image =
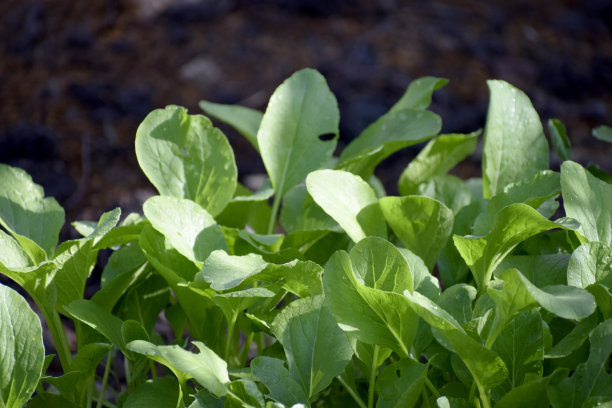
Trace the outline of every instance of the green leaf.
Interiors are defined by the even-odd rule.
[[[495,277],[510,269],[516,268],[531,282],[538,288],[551,285],[563,285],[567,283],[567,271],[570,255],[563,253],[553,253],[555,254],[532,255],[509,255],[500,263],[494,272]]]
[[[499,400],[495,406],[497,408],[513,408],[521,406],[530,407],[548,407],[550,404],[547,394],[547,386],[551,383],[556,383],[560,378],[568,376],[566,370],[558,369],[550,375],[546,377],[527,382],[512,389]]]
[[[470,204],[472,200],[472,195],[470,190],[463,181],[455,176],[446,174],[434,176],[429,180],[419,185],[415,194],[425,196],[441,202],[449,208],[456,215],[464,207]]]
[[[336,252],[326,264],[323,276],[323,287],[329,306],[344,330],[364,343],[381,345],[392,349],[402,356],[407,357],[416,335],[418,317],[410,310],[410,306],[403,296],[398,293],[410,288],[408,283],[412,280],[406,261],[398,250],[391,244],[379,238],[368,237],[356,244],[350,255],[343,251]],[[365,261],[369,258],[370,262]]]
[[[491,392],[494,399],[499,399],[516,387],[542,377],[543,371],[544,348],[542,320],[540,314],[533,308],[518,315],[507,324],[499,335],[492,348],[503,360],[509,372],[508,378]]]
[[[34,264],[39,263],[46,259],[51,257],[57,244],[60,230],[64,223],[64,211],[54,198],[44,198],[43,188],[33,182],[31,177],[23,170],[0,163],[0,225],[16,239],[28,254]]]
[[[211,288],[220,291],[230,289],[237,286],[249,277],[255,275],[265,269],[268,265],[259,254],[250,254],[242,256],[228,255],[224,250],[214,250],[204,263],[202,271],[196,277],[196,281],[201,278],[205,281],[210,283]]]
[[[566,357],[579,348],[589,336],[591,332],[597,325],[599,321],[599,317],[596,313],[590,316],[577,323],[570,333],[566,335],[545,354],[545,358],[553,359]]]
[[[612,398],[612,375],[606,371],[607,362],[612,351],[612,320],[609,319],[599,324],[590,334],[590,353],[587,361],[577,366],[571,377],[565,379],[557,384],[549,385],[547,392],[553,407],[582,407],[588,398],[599,397]]]
[[[270,392],[269,397],[283,404],[288,407],[301,403],[309,407],[308,397],[302,387],[292,376],[284,365],[282,360],[265,356],[259,356],[251,361],[251,369],[256,378],[265,385]]]
[[[225,135],[218,129],[213,127],[208,119],[200,115],[188,115],[185,107],[169,106],[164,109],[156,109],[146,117],[139,127],[136,134],[136,154],[140,167],[161,195],[193,200],[213,216],[219,214],[231,199],[236,188],[237,172],[233,152]]]
[[[612,143],[612,129],[610,126],[602,125],[594,129],[593,129],[592,133],[594,137],[600,140],[607,142]]]
[[[284,348],[290,372],[294,379],[300,384],[310,399],[328,386],[334,378],[342,372],[351,359],[353,351],[346,335],[339,326],[328,307],[323,304],[325,297],[319,296],[296,300],[280,312],[271,325],[272,332]]]
[[[190,200],[163,196],[153,196],[143,204],[143,212],[157,231],[161,232],[177,251],[193,262],[202,262],[216,249],[228,249],[225,239],[220,229],[211,215],[199,205]]]
[[[567,216],[575,219],[581,224],[577,231],[589,241],[598,241],[612,247],[612,186],[592,175],[579,164],[571,161],[565,161],[561,167],[561,173],[562,195]]]
[[[336,99],[329,89],[323,75],[312,69],[304,69],[294,74],[276,89],[271,98],[258,130],[257,139],[261,151],[261,155],[275,191],[277,195],[284,196],[287,191],[302,181],[309,173],[322,167],[332,155],[338,139],[339,112]],[[319,136],[333,134],[333,140],[320,140]]]
[[[259,147],[257,143],[257,134],[263,115],[260,111],[239,105],[231,105],[215,103],[203,100],[199,102],[199,107],[206,113],[231,126],[237,130],[259,151]]]
[[[329,216],[320,206],[316,204],[311,195],[309,194],[305,185],[297,185],[287,192],[284,197],[281,210],[280,221],[283,228],[287,233],[291,233],[308,230],[333,230],[342,231],[334,219]]]
[[[410,109],[400,109],[393,112],[389,112],[370,125],[342,151],[337,168],[349,171],[360,176],[365,180],[369,179],[377,165],[386,158],[401,149],[420,143],[433,137],[441,130],[441,120],[439,116],[429,111]]]
[[[401,175],[398,184],[398,189],[401,195],[408,195],[415,194],[418,185],[429,180],[435,176],[444,175],[458,163],[474,152],[481,131],[477,131],[469,134],[449,134],[441,135],[430,141],[409,164],[404,170]]]
[[[408,108],[418,110],[424,110],[430,105],[433,92],[443,87],[448,83],[447,79],[429,76],[425,76],[412,81],[404,94],[393,106],[390,110],[390,112]]]
[[[381,372],[377,379],[376,386],[379,396],[376,405],[377,408],[410,408],[414,406],[418,400],[425,382],[427,366],[414,361],[410,359],[402,359],[397,362],[389,365]]]
[[[386,225],[378,204],[378,200],[372,187],[358,176],[348,172],[337,170],[319,170],[309,174],[306,180],[306,185],[309,193],[317,204],[343,228],[355,243],[368,236],[387,237]]]
[[[256,301],[261,298],[270,298],[274,297],[275,293],[265,288],[258,287],[214,295],[211,300],[222,310],[229,323],[239,314],[239,312],[246,309]]]
[[[54,280],[54,285],[57,292],[57,298],[54,307],[61,312],[63,312],[63,308],[73,301],[84,297],[85,283],[96,263],[98,251],[92,249],[93,240],[84,239],[77,241],[67,241],[62,244],[54,261],[58,267]]]
[[[566,132],[566,129],[564,125],[560,120],[556,119],[549,119],[548,124],[548,128],[550,135],[552,144],[559,157],[564,161],[570,160],[571,150],[571,144]]]
[[[127,348],[132,351],[146,356],[168,367],[179,377],[179,381],[186,376],[180,374],[182,373],[186,374],[188,378],[192,378],[216,396],[222,396],[227,394],[230,381],[227,370],[227,363],[219,357],[210,349],[201,342],[193,340],[193,344],[199,349],[199,353],[192,353],[177,346],[157,346],[151,343],[140,340],[129,342]]]
[[[24,298],[11,288],[0,284],[0,406],[8,408],[21,408],[31,397],[40,378],[44,360],[45,351],[42,336],[42,328],[39,318],[32,310]]]
[[[79,406],[74,404],[70,401],[60,395],[46,392],[42,392],[44,393],[37,394],[28,405],[28,408],[79,408]]]
[[[548,169],[549,154],[548,146],[539,117],[527,96],[520,90],[501,80],[488,80],[488,84],[491,96],[485,130],[483,152],[483,188],[485,198],[490,198],[502,192],[507,185],[525,179],[531,178],[537,171]]]
[[[437,302],[439,306],[445,310],[455,319],[461,324],[464,324],[472,319],[472,304],[476,297],[476,289],[472,286],[462,283],[451,286],[442,293]]]
[[[252,408],[265,408],[265,403],[264,398],[256,383],[253,381],[246,379],[241,379],[234,381],[230,384],[230,388],[233,394],[241,400],[236,402],[235,399],[228,399],[229,406],[233,408],[246,408],[244,407]]]
[[[90,300],[81,299],[75,300],[64,308],[66,313],[73,318],[88,325],[106,337],[109,341],[120,349],[126,354],[130,354],[127,350],[123,339],[122,330],[123,321],[102,308]]]
[[[427,298],[417,292],[412,294],[408,291],[404,291],[404,295],[409,302],[411,308],[428,324],[437,330],[449,347],[458,355],[468,368],[479,388],[488,389],[500,384],[508,377],[508,370],[499,356],[494,352],[484,347],[466,333],[457,321],[447,312]]]
[[[531,207],[525,204],[517,203],[505,207],[497,214],[493,227],[487,236],[483,237],[459,236],[454,234],[453,239],[457,249],[471,270],[477,285],[479,292],[485,291],[490,280],[493,272],[500,262],[522,241],[541,232],[556,228],[566,228],[559,224],[548,220]]]
[[[612,288],[612,248],[605,244],[598,242],[588,242],[580,246],[573,252],[568,265],[567,272],[567,277],[568,285],[585,288],[598,282],[608,288]]]
[[[167,376],[165,377],[158,377],[147,381],[129,393],[122,406],[125,408],[175,408],[179,407],[181,394],[179,385],[175,378]]]
[[[379,201],[382,212],[390,227],[405,247],[423,259],[428,268],[432,270],[439,254],[449,238],[452,231],[454,218],[453,213],[450,209],[440,202],[427,197],[419,196],[407,196],[403,197],[383,197]]]
[[[553,214],[544,214],[544,208],[540,209],[544,205],[546,201],[558,195],[561,191],[560,178],[560,174],[549,170],[545,170],[535,173],[531,178],[507,185],[505,189],[490,200],[487,210],[479,214],[474,222],[473,231],[474,235],[484,235],[488,234],[494,223],[496,215],[505,207],[514,203],[524,203],[536,209],[543,215],[547,217]]]
[[[593,296],[586,290],[572,286],[558,285],[547,286],[540,289],[535,286],[517,270],[510,270],[499,276],[505,281],[504,290],[506,298],[512,300],[512,309],[517,313],[522,309],[528,307],[531,303],[536,302],[545,309],[554,314],[566,319],[581,319],[590,315],[595,311],[596,305]],[[505,285],[510,285],[507,290]],[[489,294],[495,292],[490,290]],[[517,293],[521,293],[520,297]]]

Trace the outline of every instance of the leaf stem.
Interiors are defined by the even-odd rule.
[[[431,392],[436,398],[436,399],[440,397],[441,395],[439,392],[427,376],[425,376],[425,383]]]
[[[54,341],[59,359],[64,373],[70,372],[70,366],[72,362],[72,356],[59,314],[57,310],[53,310],[49,314],[47,309],[41,306],[41,310],[48,326]]]
[[[95,408],[102,408],[104,404],[104,396],[106,389],[112,361],[112,356],[114,349],[110,349],[108,353],[104,372],[100,391],[97,403]]]
[[[231,348],[233,338],[234,334],[235,326],[238,315],[238,313],[234,313],[232,317],[228,322],[228,326],[227,337],[225,345],[224,356],[224,360],[229,363],[229,359]]]
[[[336,379],[341,383],[357,404],[360,408],[368,408],[367,406],[362,400],[356,391],[356,390],[352,389],[342,378],[341,376],[337,376]]]
[[[374,398],[375,384],[377,371],[377,367],[379,347],[378,345],[374,345],[371,367],[370,368],[370,373],[368,393],[368,408],[374,408]]]
[[[240,367],[244,367],[248,358],[248,355],[250,348],[252,342],[255,334],[254,332],[250,332],[247,336],[245,342],[241,351],[240,350],[239,359]]]
[[[273,204],[269,221],[267,233],[268,235],[274,233],[276,225],[277,215],[280,205],[282,197],[280,193],[276,193],[274,197]]]

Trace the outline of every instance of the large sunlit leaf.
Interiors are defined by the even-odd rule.
[[[490,198],[502,192],[507,185],[530,177],[538,171],[548,169],[549,155],[548,146],[539,117],[526,94],[506,82],[499,80],[489,80],[490,100],[484,136],[483,157],[482,167],[483,171],[483,190],[485,198]]]
[[[149,220],[154,228],[165,236],[168,241],[183,255],[193,262],[202,262],[216,249],[227,249],[226,241],[219,227],[212,216],[198,204],[190,200],[163,196],[154,196],[147,200],[143,205],[144,214]]]
[[[317,296],[296,300],[282,310],[272,323],[271,329],[275,336],[284,348],[290,372],[295,380],[300,384],[310,399],[328,386],[334,378],[342,372],[352,357],[353,351],[345,333],[339,326],[328,307],[323,304],[324,296]]]
[[[594,176],[579,164],[571,161],[565,161],[561,167],[561,180],[564,205],[567,216],[575,219],[581,224],[577,231],[589,241],[598,241],[612,247],[612,186]]]
[[[188,115],[185,107],[169,106],[164,109],[156,109],[146,117],[139,127],[136,134],[136,154],[140,167],[161,195],[193,200],[214,216],[220,213],[233,196],[237,181],[237,170],[232,149],[225,135],[218,129],[213,127],[211,123],[206,117],[199,115]]]
[[[358,176],[348,172],[337,170],[319,170],[309,174],[306,180],[308,191],[316,203],[344,229],[354,242],[358,242],[367,236],[374,236],[387,237],[386,225],[378,204],[378,200],[372,187]]]
[[[40,377],[43,365],[45,352],[42,335],[42,327],[38,316],[33,312],[24,298],[15,291],[4,285],[0,284],[0,406],[8,408],[21,408],[29,399],[33,393]]]
[[[454,216],[452,211],[442,203],[428,197],[418,196],[392,197],[388,196],[379,200],[381,210],[390,227],[405,247],[423,259],[428,268],[432,270],[439,254],[446,243],[452,232]]]
[[[28,254],[34,263],[39,263],[46,259],[51,257],[57,244],[60,230],[64,223],[64,211],[54,198],[44,196],[43,187],[33,182],[31,176],[23,170],[0,163],[0,225],[15,237]]]
[[[339,113],[336,99],[329,89],[324,77],[314,69],[304,69],[294,74],[278,87],[271,98],[258,130],[257,138],[262,158],[276,194],[283,196],[291,188],[302,181],[309,173],[322,167],[332,155],[338,137]],[[332,140],[322,140],[318,137],[333,134]]]
[[[326,264],[323,276],[323,283],[325,295],[331,309],[343,329],[364,343],[381,345],[392,349],[402,356],[408,356],[417,331],[417,317],[411,310],[407,301],[400,293],[411,288],[412,279],[406,261],[398,250],[391,244],[379,238],[369,237],[359,242],[348,255],[345,251],[337,251]]]

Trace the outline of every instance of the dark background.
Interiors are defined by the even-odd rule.
[[[605,0],[571,1],[521,1],[283,0],[38,0],[1,0],[0,11],[0,162],[22,167],[67,209],[67,220],[98,218],[101,212],[119,205],[125,211],[140,211],[141,202],[154,191],[138,167],[134,151],[135,129],[150,110],[170,104],[184,105],[193,113],[200,113],[196,103],[202,99],[224,103],[238,103],[263,110],[271,93],[284,79],[303,66],[321,70],[340,103],[342,147],[397,100],[411,80],[428,74],[448,78],[451,83],[436,93],[432,109],[443,116],[443,132],[469,132],[484,126],[488,97],[486,78],[502,78],[527,92],[544,122],[556,117],[566,124],[573,147],[572,158],[584,165],[592,161],[612,172],[612,145],[593,139],[590,129],[601,124],[612,124],[612,2]],[[253,149],[238,134],[222,126],[233,144],[242,180],[245,175],[265,172]],[[393,195],[398,175],[419,149],[409,149],[390,158],[377,172]],[[479,152],[455,172],[463,177],[479,175]],[[552,153],[552,168],[558,169],[559,159]]]

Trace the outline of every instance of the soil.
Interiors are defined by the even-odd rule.
[[[324,73],[341,109],[341,147],[397,101],[411,80],[427,74],[448,78],[451,83],[436,93],[432,109],[443,116],[445,132],[468,132],[483,127],[488,99],[487,78],[505,79],[528,93],[544,121],[557,117],[566,124],[573,146],[572,158],[584,164],[592,161],[612,171],[612,146],[591,137],[591,128],[609,123],[612,110],[612,3],[606,0],[576,1],[501,1],[301,0],[90,0],[86,2],[17,0],[0,2],[0,101],[0,161],[22,167],[67,209],[67,219],[97,219],[101,212],[119,205],[126,211],[139,211],[142,200],[154,191],[138,167],[134,151],[135,129],[150,110],[170,104],[183,105],[198,114],[197,102],[202,99],[224,103],[238,103],[263,110],[274,88],[300,67],[313,67]],[[222,127],[235,149],[241,178],[265,171],[253,149],[230,128]],[[400,171],[419,149],[415,148],[394,155],[377,173],[392,194]],[[479,151],[472,160],[455,171],[463,177],[479,175]],[[559,159],[552,153],[552,166],[558,168]]]

